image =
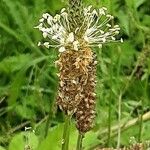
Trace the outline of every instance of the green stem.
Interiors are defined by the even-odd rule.
[[[82,150],[82,143],[84,135],[80,133],[78,135],[77,145],[76,150]]]
[[[120,94],[118,101],[118,131],[117,144],[117,149],[120,149],[120,145],[121,133],[121,108],[122,98]]]
[[[65,118],[65,122],[64,126],[63,137],[62,146],[62,150],[69,150],[69,139],[70,129],[71,115],[67,115]]]
[[[44,137],[45,139],[47,137],[49,128],[51,125],[51,121],[54,116],[55,112],[54,110],[55,100],[54,102],[55,98],[55,94],[50,108],[47,120],[45,128],[45,132]]]
[[[110,146],[111,136],[111,125],[112,121],[111,123],[112,116],[111,118],[112,107],[111,109],[112,105],[112,90],[110,89],[109,103],[108,112],[108,137],[107,146],[109,147]],[[110,88],[111,88],[113,84],[112,77],[113,79],[112,75],[113,71],[113,67],[111,64],[110,69]],[[112,58],[111,59],[112,61]]]
[[[144,100],[145,98],[148,102],[147,88],[148,84],[148,78],[147,76],[145,83],[144,90],[143,88],[144,92],[144,99],[141,99],[142,108],[141,113],[139,116],[139,121],[140,119],[139,125],[139,129],[138,142],[140,143],[142,139],[141,140],[142,136],[143,124],[143,118],[142,118],[144,111],[143,109],[144,105]]]
[[[45,128],[44,138],[46,138],[48,134],[48,131],[50,126],[50,122],[52,118],[51,110],[50,110],[47,120]]]
[[[107,140],[108,148],[110,146],[111,136],[111,111],[112,113],[111,108],[111,98],[109,101],[109,105],[108,116],[109,114],[108,119],[108,142]]]
[[[143,120],[142,115],[144,114],[140,114],[139,119],[139,129],[138,142],[140,143],[141,142],[142,132],[143,124]]]

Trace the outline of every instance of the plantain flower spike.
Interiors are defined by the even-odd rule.
[[[110,23],[114,17],[107,13],[107,8],[103,7],[95,10],[92,6],[83,7],[81,0],[69,0],[69,5],[68,9],[63,8],[60,13],[53,16],[48,13],[44,13],[42,17],[39,21],[39,25],[36,27],[42,32],[45,43],[39,42],[38,46],[42,45],[48,48],[53,47],[58,49],[59,53],[59,58],[56,62],[59,69],[59,86],[57,99],[57,103],[61,110],[70,115],[75,114],[76,118],[77,128],[80,133],[84,133],[90,130],[92,126],[95,115],[95,103],[96,96],[95,92],[96,80],[96,63],[97,65],[96,56],[90,47],[102,47],[103,44],[116,41],[116,35],[118,35],[120,30],[119,26],[117,25],[112,26]],[[122,38],[120,41],[122,42]]]

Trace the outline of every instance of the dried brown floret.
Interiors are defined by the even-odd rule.
[[[73,114],[76,110],[80,101],[84,99],[85,95],[84,94],[85,87],[87,84],[89,77],[89,65],[92,63],[93,59],[92,55],[93,55],[92,51],[88,48],[83,48],[85,49],[77,51],[73,50],[69,50],[64,52],[60,54],[59,59],[57,62],[59,69],[59,80],[60,80],[59,84],[59,88],[57,100],[57,104],[59,105],[61,109],[70,114],[71,113]]]
[[[93,54],[92,56],[92,60],[88,67],[87,66],[88,71],[87,72],[88,76],[86,84],[83,87],[82,95],[84,96],[80,102],[77,108],[76,115],[77,127],[80,133],[82,134],[90,130],[93,124],[93,120],[95,116],[95,100],[96,96],[95,92],[96,80],[96,67],[95,58]]]

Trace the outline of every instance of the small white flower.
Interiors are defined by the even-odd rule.
[[[52,38],[53,40],[57,40],[58,36],[59,35],[56,35],[52,36]]]
[[[67,19],[68,15],[68,13],[64,12],[62,12],[61,15],[62,16],[66,19]]]
[[[111,25],[110,24],[106,24],[107,27],[111,27]]]
[[[113,32],[117,35],[118,33],[119,35],[119,31],[118,31]]]
[[[65,39],[63,37],[61,40],[60,38],[60,42],[63,46],[65,43]]]
[[[114,28],[119,28],[119,25],[114,25]]]
[[[94,9],[92,13],[92,14],[97,16],[98,14],[96,10]]]
[[[55,14],[57,15],[53,18],[56,18],[57,21],[61,20],[60,19],[60,15],[59,14]]]
[[[62,8],[61,11],[61,13],[65,12],[66,8]]]
[[[50,15],[48,13],[44,13],[42,17],[45,19],[47,19]]]
[[[44,42],[43,46],[44,45],[47,49],[48,48],[50,47],[49,42]]]
[[[116,38],[112,36],[111,39],[115,41],[116,39]]]
[[[108,14],[108,15],[105,16],[109,18],[111,19],[115,19],[114,18],[113,16]]]
[[[88,6],[87,10],[90,11],[92,7],[92,5]]]
[[[68,44],[70,42],[71,44],[74,40],[74,33],[72,32],[70,33],[69,34],[67,40]]]
[[[106,14],[104,9],[102,8],[99,9],[99,14],[101,15],[105,15]]]
[[[103,30],[99,30],[101,34],[104,34],[105,32]]]
[[[77,81],[76,80],[72,80],[72,83],[77,84]]]
[[[47,20],[47,23],[51,26],[52,25],[53,17],[51,16],[49,16]]]
[[[123,43],[123,39],[121,37],[120,42]]]
[[[38,42],[38,46],[41,46],[41,42]]]
[[[43,32],[43,37],[46,38],[47,38],[48,34],[47,32]]]
[[[101,48],[102,48],[102,44],[98,44],[98,47]]]
[[[53,19],[53,20],[55,23],[60,20],[60,15],[56,14],[56,15]]]
[[[44,18],[42,18],[38,21],[41,22],[45,21],[44,20]]]
[[[33,28],[38,28],[40,30],[42,27],[43,29],[43,24],[41,23],[37,26]]]
[[[88,28],[86,31],[86,33],[87,35],[95,31],[95,29],[93,28]]]
[[[59,53],[60,51],[61,53],[65,51],[66,51],[65,47],[60,47],[59,49]]]
[[[106,38],[104,37],[101,39],[104,44],[106,42]]]
[[[78,51],[79,43],[78,41],[75,41],[73,42],[74,50]]]
[[[107,8],[106,7],[102,7],[103,10],[107,11]]]
[[[89,40],[87,36],[85,34],[84,39],[86,42],[89,42]]]
[[[25,127],[25,131],[30,130],[31,130],[32,127]]]
[[[75,29],[75,34],[78,32],[79,28],[79,27]]]
[[[57,32],[58,28],[59,28],[58,25],[59,24],[55,24],[51,27],[54,32]]]

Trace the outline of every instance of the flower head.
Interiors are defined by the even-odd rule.
[[[108,14],[107,12],[107,8],[103,7],[97,10],[92,8],[92,6],[88,6],[90,7],[83,8],[82,14],[84,19],[83,20],[82,25],[78,25],[76,22],[75,28],[72,28],[71,23],[69,20],[69,15],[68,11],[64,8],[61,10],[60,14],[56,14],[54,17],[47,13],[43,14],[42,18],[39,20],[40,24],[36,27],[34,28],[37,28],[42,32],[43,36],[43,38],[47,40],[43,45],[48,48],[50,47],[54,47],[59,48],[59,52],[63,52],[67,50],[67,48],[75,50],[79,50],[81,46],[96,46],[100,47],[105,43],[116,41],[115,35],[119,34],[120,29],[118,25],[111,26],[110,22],[114,17]],[[121,41],[122,43],[122,38]]]

